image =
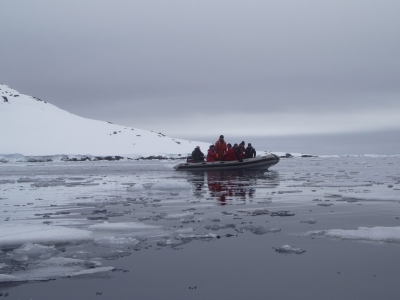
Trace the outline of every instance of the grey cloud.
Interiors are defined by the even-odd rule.
[[[271,114],[295,115],[291,124],[292,128],[302,128],[303,134],[309,131],[309,114],[328,115],[338,113],[350,114],[381,112],[386,109],[390,118],[393,111],[400,111],[400,59],[400,41],[398,37],[400,2],[396,1],[220,1],[56,1],[44,0],[24,2],[2,1],[2,10],[7,12],[0,21],[0,31],[3,42],[2,54],[0,58],[0,81],[22,92],[43,98],[64,109],[82,116],[151,129],[154,125],[168,128],[170,135],[187,135],[187,129],[180,130],[183,115],[195,131],[206,120],[212,121],[222,114],[236,116],[236,120],[230,126],[250,130],[252,126],[240,120],[250,120],[263,112],[268,119]],[[382,128],[388,125],[382,121],[376,128]],[[356,130],[370,130],[369,126],[364,127]]]

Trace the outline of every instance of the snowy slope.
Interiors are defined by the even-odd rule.
[[[11,154],[18,153],[24,155],[55,155],[59,154],[74,155],[86,155],[86,154],[103,156],[110,155],[129,155],[129,157],[144,157],[152,155],[175,156],[180,154],[184,156],[192,152],[195,146],[199,145],[204,153],[208,148],[209,144],[178,139],[174,139],[158,133],[129,127],[116,125],[106,122],[83,118],[70,113],[37,98],[21,94],[7,86],[0,84],[0,154]]]

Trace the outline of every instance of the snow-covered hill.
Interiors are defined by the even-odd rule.
[[[185,156],[192,151],[198,144],[205,153],[209,144],[204,143],[171,138],[162,134],[125,126],[121,126],[106,122],[88,119],[69,113],[47,102],[34,97],[21,94],[7,86],[0,84],[0,154],[45,155],[86,155],[111,156],[146,157],[155,155],[170,156]]]

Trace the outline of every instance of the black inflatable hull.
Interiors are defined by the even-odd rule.
[[[221,161],[211,162],[189,163],[181,163],[173,167],[177,170],[230,170],[257,168],[267,169],[272,166],[279,162],[279,156],[272,154],[267,155],[254,158],[243,159],[242,161],[234,160],[236,161]]]

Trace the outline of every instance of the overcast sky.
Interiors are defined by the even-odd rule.
[[[53,0],[35,1],[1,0],[0,7],[2,14],[0,21],[0,82],[26,94],[36,96],[72,113],[89,118],[111,121],[118,124],[159,131],[175,137],[199,138],[203,136],[232,135],[274,135],[364,132],[383,130],[400,130],[400,1],[353,0],[315,1],[215,1],[153,1]]]

